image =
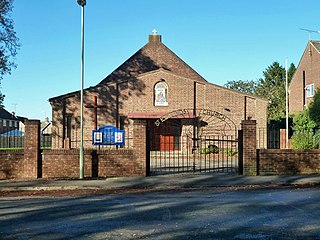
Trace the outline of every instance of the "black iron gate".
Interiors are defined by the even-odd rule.
[[[214,117],[217,118],[217,112],[206,110],[206,113],[212,113],[210,119],[199,116],[194,117],[186,114],[189,110],[184,109],[179,111],[185,113],[181,116],[174,115],[174,118],[163,117],[160,124],[158,120],[148,121],[148,145],[147,154],[149,169],[147,169],[150,175],[171,173],[194,172],[238,172],[239,166],[239,156],[237,132],[235,127],[226,120],[222,118],[222,115],[218,115],[220,121],[209,120]],[[169,113],[170,117],[174,113]]]

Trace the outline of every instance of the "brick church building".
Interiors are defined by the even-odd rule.
[[[180,149],[181,145],[179,138],[184,135],[201,136],[207,135],[216,136],[232,135],[237,139],[237,132],[240,128],[241,120],[250,119],[257,121],[257,129],[265,130],[267,123],[266,113],[268,101],[213,84],[206,80],[162,43],[161,35],[149,35],[148,43],[140,49],[109,75],[95,86],[84,90],[84,135],[85,147],[92,148],[92,130],[107,125],[112,125],[125,130],[126,147],[132,148],[132,126],[135,119],[141,119],[147,121],[147,128],[150,134],[150,140],[151,148],[160,150],[165,148]],[[52,120],[53,148],[78,148],[80,143],[80,90],[49,99],[52,109]],[[261,146],[266,143],[266,134],[258,137]],[[171,144],[165,146],[166,141]]]

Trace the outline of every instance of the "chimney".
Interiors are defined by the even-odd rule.
[[[154,34],[150,35],[149,36],[149,43],[160,43],[162,42],[161,35],[157,35],[157,31],[155,29],[151,32]]]

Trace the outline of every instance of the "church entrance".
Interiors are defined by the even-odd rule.
[[[166,114],[158,119],[149,119],[147,125],[147,159],[149,167],[148,170],[149,175],[154,175],[171,173],[194,172],[238,172],[239,165],[238,140],[238,133],[235,124],[226,116],[214,111],[203,109],[194,110],[192,109],[181,109]]]

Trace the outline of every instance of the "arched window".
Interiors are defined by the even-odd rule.
[[[168,88],[167,84],[163,81],[156,83],[154,89],[154,105],[157,106],[168,106]]]

